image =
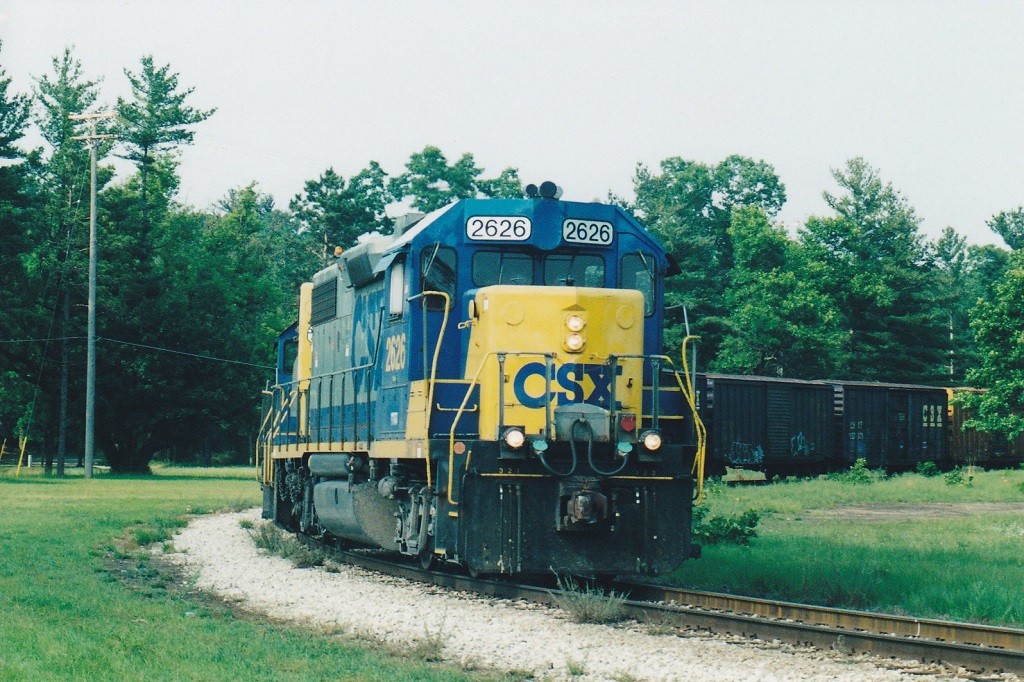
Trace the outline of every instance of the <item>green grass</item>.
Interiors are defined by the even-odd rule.
[[[888,504],[900,508],[984,502],[1024,504],[1024,471],[976,472],[970,484],[948,485],[944,478],[909,474],[858,485],[832,480],[815,480],[731,488],[712,486],[708,501],[713,514],[734,514],[754,508],[764,517],[750,546],[718,545],[705,547],[702,559],[685,563],[672,577],[673,582],[691,587],[826,605],[943,618],[1024,626],[1024,512],[958,509],[966,514],[906,518],[897,512],[870,519],[843,511],[853,505],[873,505],[872,512],[882,512]]]
[[[0,470],[0,498],[5,502],[0,532],[0,680],[253,679],[466,680],[472,677],[453,668],[395,656],[380,648],[340,637],[243,617],[217,602],[190,593],[180,579],[160,569],[138,545],[167,542],[186,514],[197,510],[238,509],[259,505],[260,495],[251,468],[207,470],[159,468],[153,477],[113,477],[104,473],[88,481],[76,475],[62,480],[40,477],[36,468],[15,479],[11,470]]]

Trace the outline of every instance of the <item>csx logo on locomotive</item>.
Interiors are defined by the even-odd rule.
[[[584,402],[610,409],[612,373],[607,365],[580,363],[565,363],[559,367],[551,366],[551,378],[554,383],[553,393],[558,405]],[[517,372],[513,381],[514,394],[518,402],[527,408],[540,408],[544,406],[545,390],[545,364],[540,362],[530,362],[522,366]],[[616,366],[616,375],[622,375],[623,366]],[[621,403],[616,401],[616,409],[621,408]]]

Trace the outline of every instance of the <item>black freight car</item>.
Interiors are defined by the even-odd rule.
[[[979,465],[991,468],[1009,468],[1017,466],[1024,460],[1024,434],[1012,441],[1008,440],[1002,434],[985,432],[964,428],[964,423],[972,417],[971,412],[955,401],[957,394],[968,393],[981,393],[983,389],[963,388],[947,389],[948,403],[948,457],[952,466]]]
[[[722,474],[727,467],[764,472],[767,477],[777,474],[810,474],[825,471],[834,459],[835,423],[833,416],[833,391],[829,385],[819,382],[775,378],[708,374],[697,385],[703,389],[702,418],[709,427],[708,450],[708,465],[713,473]]]
[[[848,466],[858,459],[865,459],[869,468],[882,468],[892,471],[913,469],[918,463],[930,461],[940,463],[946,458],[947,391],[942,388],[904,384],[886,384],[866,382],[831,382],[835,393],[836,414],[840,423],[839,465]]]

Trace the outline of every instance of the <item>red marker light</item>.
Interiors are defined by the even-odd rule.
[[[625,414],[620,419],[620,428],[625,432],[629,433],[634,431],[636,427],[636,420],[635,415],[629,414]]]

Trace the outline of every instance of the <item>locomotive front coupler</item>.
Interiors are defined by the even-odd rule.
[[[607,496],[601,493],[601,479],[589,477],[573,477],[562,480],[559,485],[559,497],[557,519],[557,531],[581,531],[593,528],[609,517],[609,504]]]

